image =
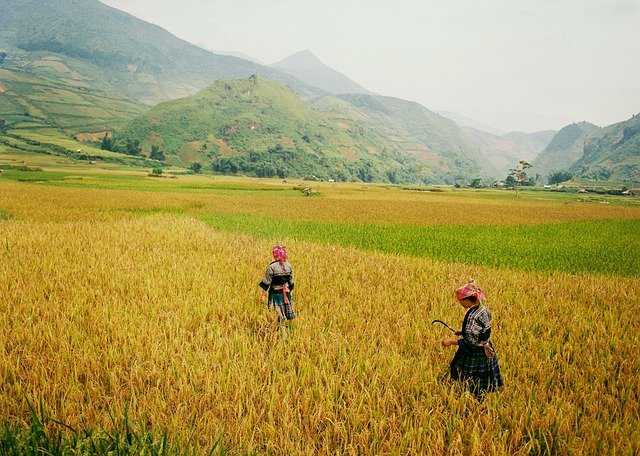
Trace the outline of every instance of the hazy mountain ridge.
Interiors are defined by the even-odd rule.
[[[609,179],[640,182],[640,113],[628,120],[611,125],[595,132],[585,139],[582,156],[569,169],[576,174],[587,177],[594,177],[600,179]]]
[[[375,120],[380,124],[388,127],[397,141],[397,145],[404,153],[421,161],[431,163],[433,168],[443,170],[449,174],[449,181],[457,175],[461,176],[493,177],[497,176],[497,171],[479,152],[454,122],[441,116],[417,103],[397,98],[377,95],[355,94],[344,94],[337,97],[348,102]],[[405,148],[401,144],[410,144],[417,143],[420,147],[414,150]]]
[[[550,130],[532,133],[514,132],[508,133],[504,135],[496,135],[470,127],[461,127],[465,134],[470,138],[486,159],[492,163],[500,173],[501,177],[506,176],[511,168],[515,168],[520,160],[524,160],[530,162],[535,159],[538,155],[549,143],[557,132]]]
[[[322,62],[309,50],[304,50],[289,56],[280,61],[269,66],[285,72],[303,81],[312,86],[317,87],[334,95],[346,93],[357,93],[372,94],[374,93],[366,89],[343,74],[331,68]]]
[[[568,170],[577,161],[583,156],[585,138],[599,131],[601,128],[593,124],[586,122],[581,122],[568,125],[563,128],[555,135],[551,141],[532,163],[531,173],[539,174],[540,176],[545,177],[552,171],[563,170]]]
[[[146,22],[94,0],[48,0],[45,7],[37,0],[0,0],[0,49],[7,53],[5,64],[35,71],[44,71],[56,76],[58,67],[41,60],[48,55],[59,57],[67,67],[80,74],[80,79],[85,85],[119,93],[131,99],[151,104],[164,100],[187,95],[205,87],[215,79],[223,77],[246,77],[258,73],[262,78],[282,80],[304,97],[315,97],[325,93],[285,73],[235,57],[216,55],[176,37],[160,27]]]

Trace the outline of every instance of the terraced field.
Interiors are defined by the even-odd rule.
[[[640,209],[635,199],[536,192],[476,191],[433,188],[431,192],[351,184],[314,184],[315,197],[301,191],[310,183],[192,176],[166,180],[100,169],[88,170],[59,168],[39,172],[38,180],[21,178],[34,171],[11,170],[0,174],[0,389],[7,430],[30,422],[30,404],[41,404],[48,415],[75,429],[100,429],[113,433],[123,415],[137,423],[138,436],[156,436],[157,448],[178,448],[200,454],[217,445],[232,454],[636,454],[640,449],[640,364],[637,359],[639,317]],[[439,347],[446,331],[429,323],[437,317],[459,327],[465,312],[453,299],[453,290],[472,276],[485,291],[494,317],[494,339],[506,387],[480,403],[445,378],[452,352]],[[258,284],[275,242],[286,243],[296,276],[295,301],[299,315],[293,326],[281,327],[258,301]],[[69,429],[49,421],[46,430],[74,436]],[[86,445],[99,434],[78,434],[74,445]]]

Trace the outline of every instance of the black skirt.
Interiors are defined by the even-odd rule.
[[[489,358],[483,349],[473,349],[467,346],[463,347],[459,347],[450,365],[450,373],[452,379],[467,382],[470,390],[475,396],[480,396],[487,392],[494,391],[503,386],[503,382],[498,361],[497,354]]]

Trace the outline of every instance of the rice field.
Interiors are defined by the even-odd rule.
[[[21,182],[0,176],[0,406],[8,426],[27,425],[32,416],[30,405],[42,403],[48,414],[74,429],[100,429],[113,432],[115,418],[127,415],[147,432],[203,454],[222,446],[228,454],[561,454],[638,454],[640,450],[640,365],[635,348],[640,344],[638,204],[621,198],[593,199],[537,192],[514,194],[489,191],[412,192],[392,187],[316,184],[320,196],[304,197],[298,183],[195,177],[160,182],[138,175],[74,172],[48,180]],[[472,276],[486,292],[494,320],[493,338],[506,386],[480,403],[445,378],[454,350],[439,347],[446,330],[429,324],[437,317],[459,328],[465,311],[453,300],[453,290]],[[296,276],[295,302],[299,316],[291,326],[281,327],[258,301],[260,282],[274,242],[286,243]],[[52,421],[46,426],[71,432]]]

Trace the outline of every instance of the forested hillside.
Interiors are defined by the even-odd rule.
[[[73,81],[80,85],[118,93],[131,99],[149,104],[191,94],[203,88],[216,79],[224,77],[247,77],[254,73],[268,79],[278,79],[291,86],[303,96],[316,96],[324,92],[307,85],[285,73],[239,58],[214,54],[176,37],[162,28],[105,5],[96,0],[49,0],[45,3],[38,0],[0,0],[0,51],[5,52],[4,64]]]
[[[547,146],[536,158],[532,163],[531,172],[539,175],[543,177],[548,175],[550,172],[560,170],[568,170],[578,160],[582,157],[585,139],[592,134],[600,130],[600,127],[586,122],[582,122],[569,125],[561,129],[553,138]]]
[[[602,129],[585,140],[582,157],[572,165],[571,171],[578,175],[603,180],[609,179],[636,182],[640,181],[640,114],[626,121],[615,124]]]
[[[160,104],[132,121],[116,137],[116,144],[123,149],[126,142],[137,141],[143,154],[161,150],[168,162],[185,166],[198,163],[218,173],[242,173],[260,176],[300,177],[321,179],[375,181],[399,183],[431,183],[471,179],[483,165],[472,157],[465,156],[463,146],[455,144],[456,136],[445,136],[437,130],[443,126],[425,124],[426,115],[413,119],[411,111],[403,119],[392,99],[378,98],[378,103],[390,106],[383,118],[376,120],[375,115],[363,111],[363,106],[355,106],[344,100],[337,100],[344,106],[339,117],[335,110],[335,101],[331,112],[313,107],[297,96],[293,91],[278,83],[253,77],[242,80],[221,80],[193,96]],[[422,126],[421,139],[409,139],[401,137],[400,126],[407,131],[412,127],[408,119]],[[381,120],[395,124],[390,130],[382,126]],[[447,147],[458,152],[450,156],[446,154]],[[425,145],[432,140],[433,150]],[[450,129],[455,133],[455,126],[451,122]],[[416,105],[411,108],[421,111]]]

